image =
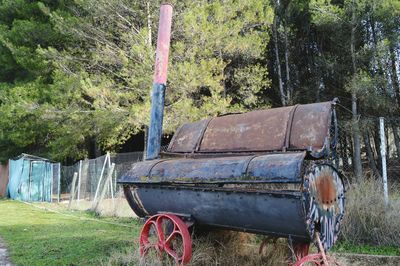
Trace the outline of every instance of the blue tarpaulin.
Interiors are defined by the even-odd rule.
[[[50,202],[52,197],[53,179],[53,167],[54,163],[47,159],[25,154],[22,155],[13,160],[9,160],[9,172],[8,195],[11,199],[15,199],[25,201],[45,201]]]

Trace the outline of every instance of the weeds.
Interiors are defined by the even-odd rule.
[[[353,244],[366,244],[392,246],[400,247],[400,205],[398,200],[392,200],[388,206],[386,206],[383,199],[382,183],[374,179],[367,179],[361,183],[352,185],[348,190],[346,194],[347,199],[346,204],[346,211],[342,228],[341,237],[345,242]]]
[[[259,241],[255,235],[228,231],[214,230],[210,232],[204,232],[193,236],[193,252],[190,265],[194,266],[217,265],[240,265],[244,266],[257,265],[272,265],[276,266],[283,265],[287,265],[288,252],[287,241],[281,240],[277,242],[276,246],[268,245],[265,251],[261,255],[258,253]],[[107,266],[122,265],[139,265],[143,266],[156,265],[176,265],[165,256],[161,264],[158,257],[152,254],[141,261],[137,245],[122,252],[113,253],[108,261],[102,264]]]

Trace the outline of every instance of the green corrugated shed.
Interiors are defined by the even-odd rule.
[[[43,158],[26,154],[22,154],[22,155],[13,160],[9,160],[9,172],[8,195],[11,199],[26,201],[44,201],[51,202],[52,197],[53,179],[53,164],[50,160]]]

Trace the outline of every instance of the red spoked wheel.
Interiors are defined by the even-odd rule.
[[[308,254],[309,248],[309,244],[305,243],[296,243],[293,247],[296,260],[296,262],[293,266],[303,266],[313,264],[319,266],[339,265],[334,259],[326,255],[326,254],[320,240],[319,234],[320,233],[316,232],[315,237],[316,240],[318,245],[319,251],[319,253],[313,254]]]
[[[293,251],[295,260],[298,261],[305,257],[309,254],[309,251],[310,243],[295,242],[294,244],[293,242]]]
[[[187,225],[177,216],[172,214],[158,214],[149,218],[143,226],[140,236],[140,254],[143,259],[150,253],[154,253],[161,261],[165,253],[174,260],[177,265],[185,265],[189,263],[192,255],[192,242]]]
[[[316,253],[318,254],[310,254],[302,258],[295,263],[295,266],[311,265],[324,266],[335,265],[339,266],[339,264],[334,260],[328,256],[325,257],[325,260],[321,253]]]

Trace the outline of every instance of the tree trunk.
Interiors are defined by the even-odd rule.
[[[393,89],[394,90],[398,109],[400,108],[400,87],[399,83],[398,72],[396,66],[396,57],[395,52],[393,47],[390,47],[390,51],[391,69],[391,78]]]
[[[285,59],[286,77],[286,85],[287,101],[289,104],[292,103],[292,96],[293,98],[292,88],[290,82],[290,76],[289,59],[289,55],[287,30],[287,26],[285,24],[284,34],[285,52]]]
[[[399,159],[400,161],[400,144],[399,127],[392,122],[392,127],[394,138],[394,140],[396,148],[397,156]]]
[[[349,167],[348,156],[348,151],[347,138],[346,136],[342,136],[344,137],[340,138],[340,151],[343,164],[343,169],[346,173],[349,170],[350,166]]]
[[[148,43],[150,47],[152,44],[152,26],[150,6],[150,1],[147,1],[146,5],[147,11],[147,18],[148,34]]]
[[[280,95],[282,106],[286,106],[287,104],[286,98],[285,95],[283,88],[282,79],[281,68],[279,55],[277,30],[278,20],[277,7],[275,7],[275,14],[273,22],[273,27],[272,29],[273,33],[273,37],[275,54],[275,58],[278,76],[279,87]]]
[[[353,90],[352,95],[352,118],[353,126],[352,124],[353,134],[353,142],[354,152],[353,150],[354,173],[358,181],[362,181],[362,173],[361,154],[360,133],[358,121],[357,104],[357,95]],[[357,71],[356,65],[355,50],[355,38],[356,24],[355,5],[354,0],[352,2],[352,11],[351,34],[351,43],[350,47],[353,70],[353,74],[356,75]]]
[[[380,178],[381,176],[377,167],[376,164],[373,152],[371,146],[369,134],[368,130],[365,130],[363,136],[368,158],[369,164],[375,176]]]
[[[374,130],[373,134],[375,146],[375,148],[377,156],[377,165],[380,170],[382,169],[382,159],[380,147],[381,143],[380,139],[379,126],[379,121],[377,121],[377,126],[374,126]]]

